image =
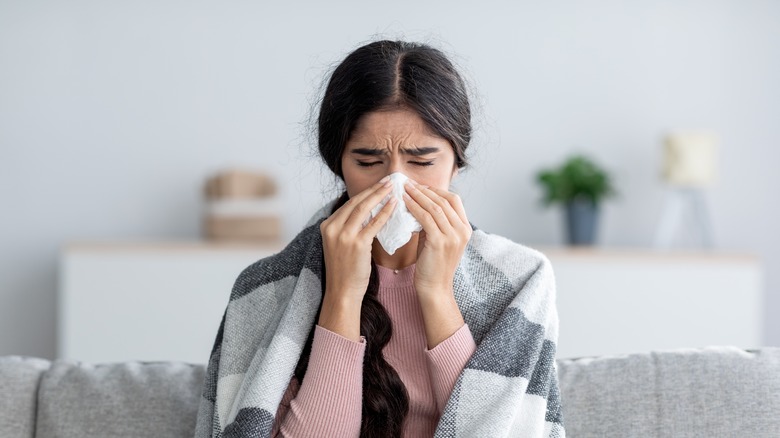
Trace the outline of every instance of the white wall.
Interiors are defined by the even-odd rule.
[[[599,242],[612,246],[649,246],[665,198],[659,178],[660,140],[669,129],[710,128],[721,136],[720,182],[708,193],[718,248],[756,252],[764,258],[767,270],[766,344],[780,345],[780,321],[767,317],[780,311],[780,209],[777,204],[780,174],[774,169],[780,161],[780,3],[772,1],[683,1],[429,2],[405,1],[378,3],[338,1],[268,6],[259,1],[209,2],[159,1],[135,2],[0,0],[0,271],[0,353],[55,357],[56,264],[59,247],[67,241],[102,239],[185,239],[199,236],[200,187],[207,174],[228,165],[262,168],[279,179],[285,206],[285,237],[293,237],[320,203],[335,193],[331,178],[316,160],[305,122],[323,76],[344,54],[377,35],[427,41],[454,55],[477,92],[478,117],[476,137],[471,150],[473,167],[456,183],[473,224],[526,244],[562,243],[560,212],[538,208],[539,191],[531,177],[538,168],[556,163],[573,150],[585,150],[613,171],[623,197],[605,205]]]

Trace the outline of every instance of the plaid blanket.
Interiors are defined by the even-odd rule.
[[[473,233],[454,276],[454,294],[465,321],[473,334],[477,348],[459,377],[438,424],[434,437],[565,437],[555,358],[558,329],[554,276],[549,260],[540,252],[478,229],[472,225]],[[327,217],[334,204],[333,200],[317,212],[302,231],[279,253],[251,264],[237,278],[224,313],[209,360],[196,426],[196,437],[269,437],[272,429],[275,413],[290,380],[314,320],[323,293],[321,279],[324,266],[319,224]]]

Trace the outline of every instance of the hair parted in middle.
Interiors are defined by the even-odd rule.
[[[370,112],[400,109],[410,109],[417,113],[432,132],[449,141],[455,154],[455,164],[459,169],[467,166],[466,151],[472,136],[471,113],[467,91],[464,82],[453,65],[443,52],[426,44],[401,41],[380,40],[364,45],[350,53],[333,71],[320,106],[318,122],[318,146],[321,157],[331,170],[342,180],[341,158],[345,147],[360,118]],[[404,421],[409,409],[408,393],[396,370],[384,360],[382,350],[392,335],[392,323],[387,312],[377,298],[379,279],[375,263],[372,259],[369,283],[361,307],[360,332],[366,339],[363,373],[363,399],[361,437],[397,437],[402,435]],[[294,373],[299,382],[303,381],[308,364],[314,332],[313,327]],[[331,213],[337,210],[349,199],[345,190],[335,204]],[[324,294],[326,273],[323,258],[322,263],[322,289]]]

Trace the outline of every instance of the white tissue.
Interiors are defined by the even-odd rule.
[[[407,209],[403,197],[405,192],[404,185],[408,177],[400,172],[396,172],[389,175],[392,184],[392,190],[389,196],[397,198],[396,205],[388,220],[378,233],[376,237],[386,252],[391,256],[399,248],[409,242],[414,232],[418,232],[422,230],[422,226]],[[389,199],[383,200],[372,210],[369,219],[364,223],[364,227],[368,221],[376,216]]]

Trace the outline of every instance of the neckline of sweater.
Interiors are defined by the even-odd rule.
[[[392,269],[376,264],[380,282],[380,289],[389,288],[393,288],[413,286],[414,282],[414,275],[416,264],[412,264],[402,269]]]

